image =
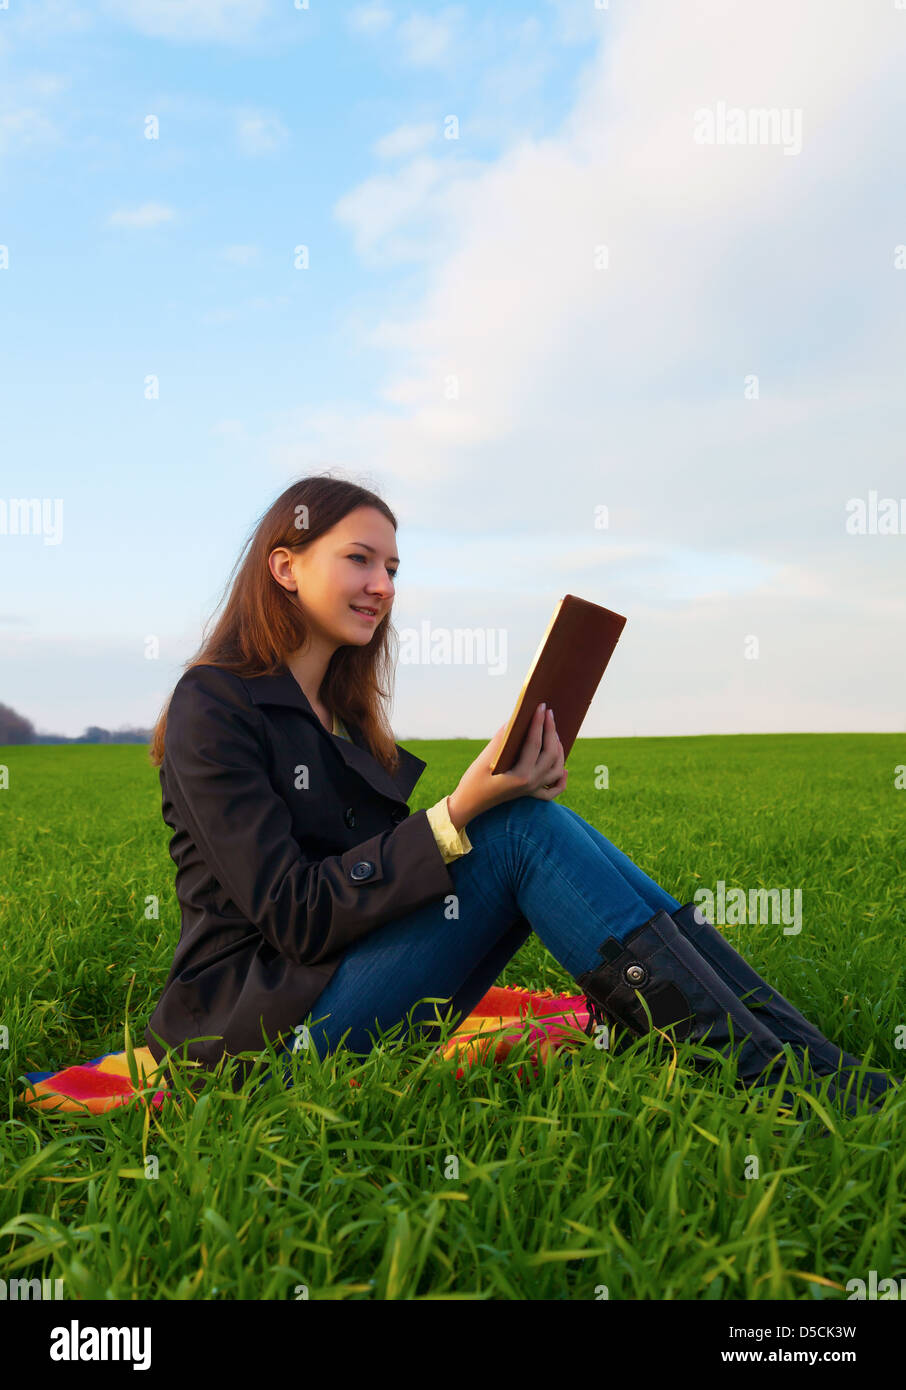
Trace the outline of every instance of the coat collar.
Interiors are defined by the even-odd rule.
[[[323,725],[292,673],[284,666],[276,673],[242,678],[254,705],[284,705],[297,709],[312,721],[321,735],[329,740],[348,766],[362,777],[381,795],[406,802],[427,764],[397,743],[400,761],[396,774],[392,777],[372,755],[358,726],[353,723],[346,724],[353,741],[331,733]]]

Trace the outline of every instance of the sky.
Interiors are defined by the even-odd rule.
[[[495,0],[494,5],[245,0],[0,0],[0,698],[45,731],[77,736],[89,725],[150,727],[199,642],[250,530],[285,486],[323,470],[376,489],[399,518],[396,632],[482,633],[497,659],[444,664],[401,659],[390,714],[397,738],[489,737],[508,717],[557,602],[569,592],[624,614],[628,623],[582,727],[583,737],[850,730],[906,732],[906,494],[904,380],[906,205],[902,151],[906,4],[896,0],[682,0]],[[29,527],[18,522],[18,498],[40,503]]]

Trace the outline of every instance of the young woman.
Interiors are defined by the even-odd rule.
[[[580,986],[591,1007],[591,1024],[615,1024],[640,1037],[653,1026],[725,1054],[736,1048],[740,1084],[771,1084],[783,1069],[783,1044],[818,1076],[835,1074],[830,1089],[851,1112],[895,1084],[885,1072],[861,1070],[762,979],[691,904],[682,905],[582,818],[555,800],[568,784],[553,711],[539,707],[515,769],[495,776],[488,771],[506,727],[500,729],[450,793],[429,809],[410,814],[407,801],[426,764],[395,743],[383,706],[394,672],[391,617],[398,565],[395,516],[375,493],[346,481],[318,475],[289,486],[260,520],[237,565],[223,615],[183,673],[155,730],[150,756],[159,774],[183,923],[172,967],[145,1036],[158,1062],[170,1047],[210,1068],[225,1054],[262,1049],[266,1038],[292,1044],[301,1024],[322,1056],[342,1042],[357,1053],[370,1051],[378,1026],[427,1027],[441,998],[455,1016],[467,1016],[532,930]]]

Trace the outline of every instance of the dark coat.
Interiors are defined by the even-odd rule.
[[[346,948],[382,925],[456,890],[424,810],[410,814],[406,801],[427,764],[398,745],[401,762],[394,778],[369,753],[359,728],[348,725],[353,742],[327,732],[291,672],[245,678],[211,665],[190,667],[176,685],[168,710],[164,758],[160,768],[163,819],[174,831],[170,844],[181,911],[181,934],[163,991],[144,1037],[157,1062],[165,1053],[154,1033],[171,1046],[202,1035],[214,1039],[189,1045],[184,1054],[209,1068],[224,1054],[265,1047],[262,1034],[288,1042],[332,977]]]

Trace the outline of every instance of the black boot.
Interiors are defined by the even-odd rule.
[[[693,901],[669,914],[681,932],[741,1001],[783,1043],[790,1043],[797,1055],[807,1046],[812,1069],[818,1076],[833,1074],[843,1068],[837,1084],[845,1091],[849,1074],[862,1066],[858,1059],[835,1046],[790,1003],[767,983],[703,915]],[[853,1081],[853,1092],[876,1101],[888,1090],[901,1084],[885,1072],[867,1070],[862,1079]]]
[[[675,1040],[703,1043],[727,1056],[738,1048],[737,1080],[744,1087],[772,1085],[779,1079],[786,1061],[782,1044],[773,1031],[750,1011],[681,932],[669,914],[660,910],[646,923],[632,931],[623,943],[610,936],[597,948],[603,963],[577,978],[589,1005],[590,1022],[617,1022],[641,1037],[649,1032],[648,1017],[639,997],[644,1000],[656,1029],[671,1029]],[[832,1081],[829,1096],[841,1100],[851,1114],[858,1108],[853,1098],[844,1098]],[[796,1111],[797,1099],[786,1091],[781,1102]]]

